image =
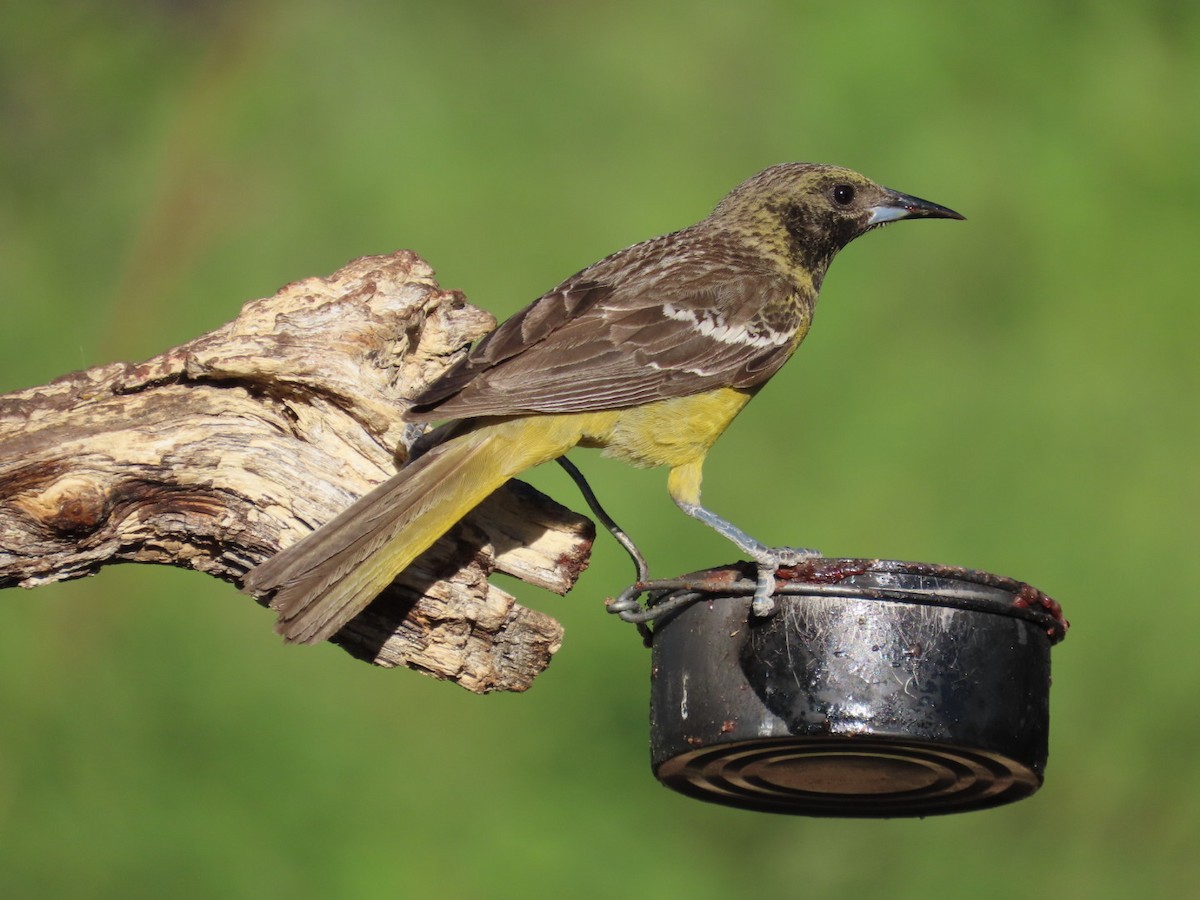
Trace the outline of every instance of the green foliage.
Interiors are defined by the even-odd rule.
[[[1045,788],[1031,800],[995,811],[925,821],[851,822],[765,817],[698,804],[658,788],[646,764],[647,653],[600,605],[629,578],[627,559],[603,540],[579,589],[567,600],[516,587],[524,602],[559,615],[569,629],[561,656],[527,696],[477,698],[411,674],[369,670],[335,650],[279,647],[266,614],[224,585],[190,573],[124,568],[81,583],[4,594],[0,639],[0,894],[16,897],[475,897],[824,895],[1125,897],[1184,895],[1200,876],[1193,845],[1200,821],[1195,690],[1200,604],[1171,586],[1196,548],[1200,305],[1189,277],[1196,244],[1200,6],[1171,2],[1128,4],[795,3],[541,3],[72,3],[61,0],[0,10],[0,392],[115,359],[141,359],[230,319],[242,302],[360,255],[410,246],[439,268],[441,281],[502,316],[610,250],[700,219],[729,187],[768,164],[797,158],[833,162],[966,213],[968,223],[910,223],[856,243],[833,264],[807,344],[718,445],[707,470],[706,501],[761,538],[825,551],[967,564],[1027,579],[1062,601],[1075,628],[1055,654],[1051,759]],[[663,575],[727,561],[730,548],[670,507],[660,473],[631,472],[580,452],[576,459]],[[581,508],[562,473],[546,470],[532,480]]]

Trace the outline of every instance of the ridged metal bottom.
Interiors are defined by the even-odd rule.
[[[1006,757],[935,744],[882,739],[825,737],[821,738],[772,738],[721,744],[675,756],[661,764],[655,774],[663,783],[677,791],[699,799],[766,812],[800,813],[815,816],[864,817],[922,816],[978,809],[1019,800],[1037,791],[1042,779],[1032,768]]]

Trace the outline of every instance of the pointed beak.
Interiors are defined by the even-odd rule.
[[[871,208],[868,226],[880,225],[888,222],[911,218],[943,218],[963,220],[964,216],[948,208],[932,202],[898,192],[889,190],[884,202]]]

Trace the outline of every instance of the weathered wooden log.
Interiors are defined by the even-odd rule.
[[[496,323],[490,315],[467,304],[461,293],[440,291],[429,266],[411,251],[357,259],[327,278],[311,278],[285,286],[275,296],[247,303],[236,320],[140,365],[114,363],[67,375],[48,384],[0,396],[0,586],[28,587],[92,574],[111,562],[144,562],[189,567],[235,583],[254,565],[328,520],[391,473],[418,431],[403,422],[404,399],[434,378]],[[494,569],[564,594],[586,565],[594,532],[591,522],[514,481],[496,493],[434,547],[333,640],[354,656],[384,666],[408,666],[479,692],[526,689],[561,644],[562,628],[553,618],[522,606],[486,579]]]

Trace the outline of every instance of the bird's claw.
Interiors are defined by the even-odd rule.
[[[752,615],[762,618],[768,617],[774,613],[776,606],[774,597],[775,589],[775,571],[778,566],[770,566],[759,563],[758,567],[756,585],[751,607]]]
[[[810,548],[781,547],[772,548],[768,551],[775,561],[775,567],[786,566],[795,566],[809,560],[822,557],[821,552]]]
[[[822,555],[819,551],[807,548],[781,547],[768,549],[756,559],[757,575],[751,610],[755,617],[766,617],[772,615],[777,607],[775,601],[776,583],[775,575],[780,566],[795,566],[809,559],[818,558]]]

